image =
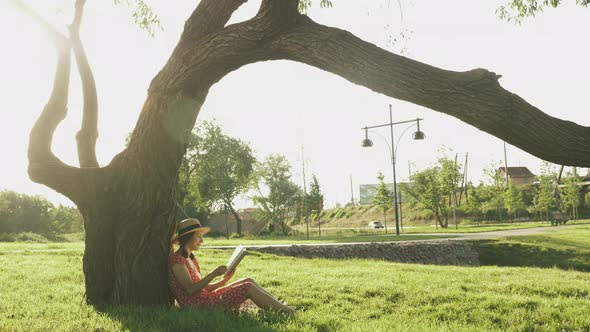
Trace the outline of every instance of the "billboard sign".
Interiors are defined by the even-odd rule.
[[[359,192],[360,192],[360,204],[363,205],[368,204],[372,204],[372,201],[376,194],[379,184],[361,184]],[[403,187],[407,183],[397,183],[398,201],[409,202],[415,202],[415,199],[404,190],[403,191]],[[393,192],[393,183],[385,183],[386,187]]]

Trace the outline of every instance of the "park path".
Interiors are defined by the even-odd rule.
[[[440,235],[452,237],[451,239],[455,240],[476,239],[490,239],[502,237],[518,236],[522,236],[533,235],[552,231],[558,229],[562,227],[574,226],[576,225],[565,225],[558,227],[544,227],[526,228],[506,230],[495,231],[475,233],[422,233],[419,235]]]
[[[450,240],[456,241],[476,239],[491,239],[505,237],[533,235],[550,232],[556,230],[566,227],[576,226],[574,225],[563,225],[558,227],[541,227],[518,229],[495,231],[476,233],[429,233],[411,234],[416,235],[438,236],[437,238],[431,239],[404,240],[400,241],[381,241],[378,243],[401,243],[424,242],[430,242]],[[369,244],[374,242],[344,242],[320,243],[281,244],[244,245],[244,247],[250,248],[273,247],[306,246],[333,246],[352,245]],[[64,248],[62,249],[36,249],[14,250],[0,250],[0,253],[38,252],[51,252],[74,251],[81,250],[77,248]],[[203,246],[204,249],[233,249],[237,246]],[[387,237],[392,235],[383,235]]]
[[[534,235],[550,232],[565,227],[577,226],[575,225],[563,225],[558,227],[540,227],[494,231],[475,233],[430,233],[410,234],[413,235],[438,236],[437,238],[429,239],[404,240],[398,241],[381,241],[378,243],[403,243],[426,242],[432,242],[450,240],[457,241],[477,239],[492,239],[506,237]],[[326,242],[324,243],[280,244],[243,245],[245,247],[250,248],[273,247],[305,246],[333,246],[350,245],[369,244],[374,242]],[[236,246],[203,246],[203,248],[214,249],[229,249],[236,248]],[[383,235],[387,237],[392,235]]]

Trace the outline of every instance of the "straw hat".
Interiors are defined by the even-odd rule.
[[[178,244],[178,238],[182,236],[193,232],[197,232],[201,235],[208,233],[211,229],[208,227],[203,227],[198,219],[194,218],[188,218],[190,219],[185,219],[179,222],[177,226],[177,231],[173,239],[173,243]]]

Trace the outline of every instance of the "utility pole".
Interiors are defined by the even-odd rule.
[[[468,153],[467,151],[465,158],[465,162],[463,170],[462,184],[461,187],[462,189],[460,193],[458,206],[459,205],[460,207],[462,200],[463,192],[465,192],[465,198],[467,201],[467,177],[468,157]]]
[[[457,230],[458,228],[458,222],[456,216],[456,209],[457,203],[456,190],[453,190],[452,197],[451,196],[453,208],[452,213],[453,211],[453,219]],[[455,165],[455,167],[458,167],[458,153],[456,153],[454,161]],[[453,187],[456,185],[458,185],[458,183],[453,183]],[[456,182],[454,181],[459,179],[453,179],[453,182]]]
[[[352,176],[350,173],[350,181],[351,197],[351,205],[354,205],[354,201],[353,186]]]
[[[303,185],[303,192],[301,208],[301,215],[303,215],[304,211],[306,211],[305,203],[306,193],[306,185],[305,166],[304,149],[303,144],[301,148],[302,154],[302,165]],[[306,227],[306,239],[309,240],[309,219],[307,213],[305,213]]]
[[[319,217],[320,213],[319,209],[318,211],[318,235],[321,240],[322,236],[322,222]]]
[[[506,186],[510,185],[509,184],[508,168],[507,163],[507,154],[506,147],[506,143],[504,140],[504,146],[505,168],[505,172]]]
[[[399,207],[399,221],[401,229],[403,230],[402,210],[403,206],[402,205],[402,190],[400,189],[397,193],[398,197],[397,195],[398,202],[397,203]]]

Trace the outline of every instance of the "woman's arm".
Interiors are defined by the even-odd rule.
[[[215,283],[210,284],[206,286],[206,290],[211,291],[212,291],[221,287],[225,285],[231,279],[235,272],[235,268],[231,273],[227,274],[224,275],[223,279]]]
[[[194,283],[191,278],[188,270],[185,265],[181,264],[173,264],[172,269],[174,275],[178,281],[189,294],[192,294],[206,288],[213,279],[218,276],[224,274],[227,269],[227,266],[219,266],[214,270],[198,282]]]

